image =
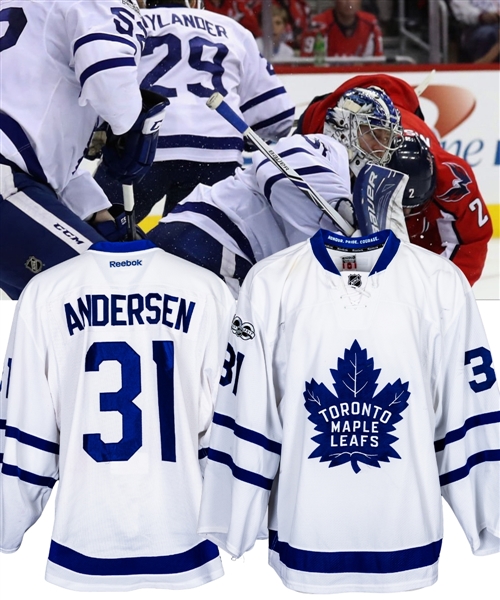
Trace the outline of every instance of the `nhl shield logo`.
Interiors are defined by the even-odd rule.
[[[35,274],[40,273],[43,268],[43,262],[39,259],[33,256],[30,256],[25,263],[25,267],[29,270]]]
[[[337,368],[330,370],[332,376],[335,393],[331,392],[324,383],[318,383],[313,379],[305,384],[305,407],[310,414],[308,418],[314,425],[319,434],[311,438],[317,443],[317,447],[308,458],[319,458],[321,462],[329,462],[329,467],[350,463],[354,473],[360,473],[360,463],[380,468],[380,462],[389,462],[390,458],[397,459],[401,458],[391,445],[399,439],[390,433],[395,431],[395,424],[402,420],[401,413],[407,408],[409,399],[408,382],[402,383],[400,379],[392,384],[388,384],[376,395],[377,381],[381,369],[374,369],[374,362],[355,340],[350,349],[345,349],[344,358],[339,358]]]

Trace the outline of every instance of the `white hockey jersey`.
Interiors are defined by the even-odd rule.
[[[55,0],[2,0],[0,18],[2,22],[1,77],[2,104],[0,116],[0,151],[3,157],[40,181],[49,184],[61,197],[64,203],[83,219],[109,205],[105,195],[87,171],[78,168],[99,116],[110,124],[115,134],[121,134],[129,130],[140,114],[142,103],[137,80],[137,63],[141,50],[140,40],[136,36],[144,34],[137,24],[141,18],[135,0],[67,0],[63,2]]]
[[[236,171],[235,175],[211,186],[198,185],[193,192],[177,205],[160,223],[180,221],[191,223],[210,234],[229,250],[253,263],[293,244],[311,237],[320,227],[334,228],[333,222],[260,152],[256,151],[252,155],[252,164]],[[273,149],[327,201],[333,205],[342,198],[351,198],[348,158],[346,148],[329,136],[318,134],[301,136],[295,135],[279,140]],[[233,273],[221,273],[230,277]]]
[[[206,461],[206,432],[210,425],[235,302],[223,282],[210,272],[154,247],[148,240],[132,242],[95,244],[85,253],[41,273],[29,283],[18,302],[6,356],[1,394],[3,463],[0,478],[0,548],[7,553],[17,550],[27,529],[37,520],[58,480],[56,514],[46,573],[48,581],[66,588],[88,591],[128,590],[145,587],[186,588],[202,584],[223,575],[217,547],[196,534],[202,483],[200,460]]]
[[[232,18],[208,11],[175,6],[161,6],[142,10],[144,24],[148,35],[139,67],[139,79],[141,86],[156,91],[170,99],[167,118],[162,123],[155,159],[160,160],[187,160],[207,163],[235,161],[242,162],[243,136],[216,112],[206,107],[206,101],[216,91],[222,93],[227,103],[264,139],[275,141],[289,133],[292,126],[295,110],[294,104],[269,63],[260,54],[253,35]]]
[[[321,229],[311,240],[291,247],[253,266],[242,286],[213,423],[198,531],[237,557],[252,547],[269,502],[269,561],[287,587],[303,592],[394,592],[418,588],[435,583],[443,533],[441,495],[449,502],[477,556],[500,551],[500,397],[490,351],[471,288],[454,264],[419,247],[400,241],[389,230],[353,240]]]

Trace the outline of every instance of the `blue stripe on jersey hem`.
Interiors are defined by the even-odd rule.
[[[111,576],[153,574],[169,574],[182,573],[199,567],[218,557],[218,547],[207,539],[191,549],[181,553],[163,556],[108,558],[100,558],[90,557],[75,551],[52,540],[48,559],[53,563],[75,572],[88,575]]]
[[[137,47],[132,41],[117,35],[102,33],[94,33],[82,37],[75,42],[73,49],[73,56],[79,48],[84,45],[96,41],[116,42],[127,45],[133,48],[136,54],[137,52]]]
[[[258,487],[268,490],[272,489],[273,480],[260,475],[237,466],[229,454],[209,448],[208,459],[228,466],[231,470],[235,478]]]
[[[447,485],[463,479],[468,476],[472,468],[484,462],[491,462],[500,461],[500,449],[495,449],[493,450],[487,450],[471,455],[464,466],[441,475],[439,479],[441,486]]]
[[[89,250],[111,253],[126,253],[146,250],[157,247],[149,240],[145,239],[139,239],[141,240],[127,241],[118,243],[106,241],[100,241],[93,244],[89,247]]]
[[[8,464],[4,462],[3,463],[1,472],[5,475],[17,477],[21,480],[28,483],[35,485],[46,487],[53,488],[57,480],[51,477],[41,476],[21,469],[13,465]]]
[[[320,552],[297,549],[279,540],[277,532],[269,530],[269,548],[278,553],[281,562],[289,568],[300,571],[315,573],[393,573],[430,566],[437,562],[441,551],[442,539],[424,546],[397,551],[379,552],[370,551]]]
[[[161,149],[170,148],[191,148],[215,150],[233,150],[242,151],[244,146],[243,140],[238,137],[210,137],[194,135],[171,135],[169,136],[159,136],[158,141],[157,148]]]
[[[253,129],[256,131],[263,129],[270,126],[294,116],[295,112],[295,108],[285,111],[274,116],[266,120],[260,122],[253,125]]]
[[[203,202],[183,202],[174,207],[170,214],[172,215],[184,212],[191,212],[204,215],[209,218],[222,228],[235,242],[241,250],[252,263],[256,262],[252,248],[248,239],[231,219],[222,211],[216,207]]]
[[[44,184],[48,183],[47,178],[27,135],[17,121],[5,113],[0,111],[0,128],[10,140],[20,154],[24,161],[29,174],[39,182]],[[6,162],[11,163],[11,161]]]
[[[270,439],[259,433],[244,427],[237,424],[234,419],[226,415],[215,412],[213,418],[214,424],[232,429],[237,437],[244,440],[260,446],[265,449],[276,454],[281,455],[281,444]]]
[[[268,91],[258,96],[251,99],[240,106],[240,111],[243,113],[248,110],[266,101],[279,95],[286,94],[286,89],[282,86]]]
[[[24,432],[17,428],[10,426],[6,426],[6,436],[15,439],[23,444],[31,446],[44,451],[58,455],[59,453],[59,443],[52,442]]]
[[[103,60],[96,63],[84,70],[80,76],[80,84],[82,88],[87,79],[99,72],[120,67],[136,66],[134,58],[130,57],[125,57],[121,58],[115,58]]]
[[[463,426],[455,430],[450,431],[442,439],[435,441],[434,446],[436,452],[442,451],[446,445],[457,441],[464,438],[467,432],[471,429],[480,426],[500,422],[500,411],[493,412],[472,416],[466,420]]]

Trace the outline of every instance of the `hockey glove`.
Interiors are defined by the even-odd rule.
[[[367,164],[360,171],[355,183],[353,191],[353,202],[356,219],[361,235],[366,236],[385,229],[391,229],[400,240],[409,241],[402,204],[404,190],[408,179],[407,175],[379,165]]]
[[[128,233],[126,215],[122,204],[114,204],[108,211],[114,219],[96,222],[91,219],[89,223],[102,237],[111,242],[115,242],[126,241],[128,238]],[[138,227],[136,227],[135,235],[135,239],[144,239],[146,234]]]
[[[143,104],[142,110],[137,120],[129,131],[121,135],[116,136],[108,125],[106,143],[103,149],[103,163],[108,173],[122,184],[131,184],[140,180],[150,168],[155,155],[159,132],[165,113],[165,109],[169,102],[167,98],[153,92],[141,89]]]

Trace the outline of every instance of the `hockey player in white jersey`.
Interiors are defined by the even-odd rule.
[[[288,134],[292,126],[295,108],[290,97],[269,63],[261,56],[253,35],[233,19],[223,15],[198,9],[195,0],[148,0],[142,13],[147,36],[139,67],[139,79],[141,87],[155,91],[170,99],[169,116],[162,126],[154,165],[145,178],[135,187],[136,213],[139,221],[148,214],[153,205],[166,194],[165,215],[199,183],[210,185],[231,175],[242,162],[243,138],[233,127],[207,108],[206,101],[215,91],[222,93],[229,104],[266,140],[275,141]],[[113,203],[121,201],[121,189],[102,169],[98,169],[95,177]]]
[[[42,270],[84,251],[94,241],[119,235],[120,222],[115,223],[108,199],[87,171],[78,166],[99,117],[110,125],[110,134],[104,157],[107,167],[124,183],[130,183],[143,174],[152,162],[158,130],[167,101],[156,95],[141,93],[137,80],[137,63],[144,37],[140,13],[135,0],[71,0],[60,2],[52,0],[32,1],[6,0],[0,6],[2,75],[1,80],[2,105],[0,116],[0,286],[13,298],[17,298],[29,279]]]
[[[217,546],[197,536],[196,529],[202,485],[201,463],[206,462],[207,439],[235,302],[224,283],[210,272],[162,251],[146,240],[119,243],[100,242],[81,255],[43,272],[29,283],[18,301],[6,355],[1,393],[0,448],[2,459],[0,482],[0,551],[11,554],[19,548],[26,530],[38,519],[55,485],[58,481],[55,519],[46,572],[47,581],[76,591],[123,591],[146,587],[181,589],[201,585],[223,575]],[[4,559],[5,567],[22,556]]]
[[[397,592],[434,584],[443,535],[441,495],[450,504],[476,556],[500,552],[500,396],[491,354],[471,288],[459,269],[444,258],[398,239],[388,230],[367,237],[347,238],[321,229],[312,239],[284,250],[255,264],[242,285],[213,422],[198,530],[236,558],[252,548],[269,504],[269,561],[287,587],[300,592]]]

